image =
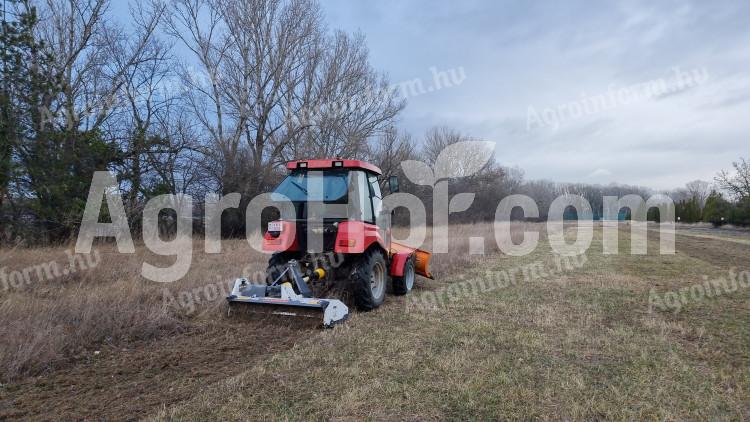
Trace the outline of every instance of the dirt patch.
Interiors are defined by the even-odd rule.
[[[137,420],[163,408],[192,397],[201,387],[261,364],[267,355],[291,348],[296,343],[316,333],[315,322],[290,324],[288,318],[256,315],[227,318],[196,324],[188,332],[151,342],[133,345],[126,349],[104,348],[97,354],[81,357],[66,369],[4,385],[0,390],[0,420]]]

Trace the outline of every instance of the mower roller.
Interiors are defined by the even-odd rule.
[[[227,300],[231,309],[240,306],[254,312],[301,316],[322,316],[324,327],[330,327],[347,319],[350,310],[341,298],[317,297],[316,293],[346,292],[358,310],[367,311],[377,308],[383,303],[388,290],[397,295],[406,294],[413,288],[416,274],[432,279],[429,269],[430,252],[392,242],[391,235],[390,211],[383,210],[382,197],[379,185],[381,172],[376,166],[362,161],[335,158],[331,159],[293,161],[286,164],[290,173],[273,192],[280,202],[294,207],[278,206],[282,217],[269,222],[263,237],[263,250],[273,253],[269,261],[265,285],[252,284],[245,278],[236,279]],[[392,176],[388,181],[391,193],[398,192],[398,180]]]

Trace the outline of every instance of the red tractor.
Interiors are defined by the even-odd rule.
[[[294,161],[287,164],[290,173],[271,194],[280,204],[281,218],[270,222],[263,238],[264,251],[274,252],[269,261],[267,285],[253,285],[243,278],[236,280],[228,300],[230,305],[254,305],[269,308],[275,313],[298,315],[323,312],[324,326],[330,326],[347,318],[348,307],[339,299],[320,297],[332,293],[339,295],[348,293],[359,310],[367,311],[378,307],[384,302],[387,290],[399,295],[407,294],[413,287],[416,274],[432,279],[428,268],[430,253],[391,241],[390,211],[384,210],[380,185],[381,170],[365,161],[337,159],[327,159]],[[391,193],[398,192],[398,180],[393,176],[388,180]]]

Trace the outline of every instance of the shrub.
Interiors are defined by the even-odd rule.
[[[732,204],[725,199],[724,199],[722,194],[715,191],[713,191],[707,199],[703,214],[703,221],[712,223],[715,226],[720,226],[724,224],[729,223],[732,218]]]
[[[737,225],[746,226],[750,225],[750,197],[742,199],[733,207],[731,219],[731,223]]]
[[[675,213],[680,222],[687,223],[695,223],[701,221],[702,213],[697,198],[693,197],[692,198],[680,201],[676,205]]]

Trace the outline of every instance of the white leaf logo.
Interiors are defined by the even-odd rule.
[[[449,145],[439,154],[434,167],[434,177],[439,180],[445,178],[457,178],[471,176],[478,172],[489,162],[493,155],[495,144],[491,142],[481,141],[463,141]]]
[[[466,211],[471,205],[475,197],[475,193],[458,193],[451,198],[449,205],[449,213],[454,213]]]
[[[420,161],[412,160],[404,160],[401,164],[404,173],[409,180],[415,184],[432,186],[434,184],[435,180],[432,170],[428,165]]]

